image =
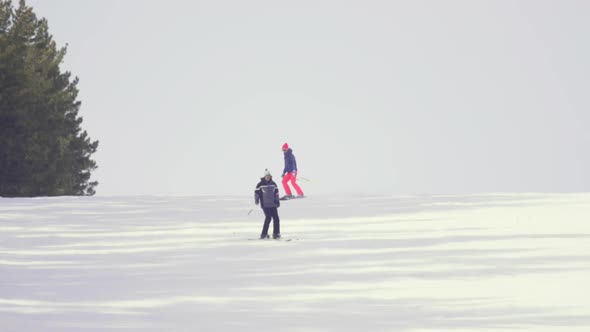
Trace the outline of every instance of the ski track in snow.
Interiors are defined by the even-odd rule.
[[[453,196],[372,196],[312,197],[282,203],[280,210],[282,236],[296,241],[248,241],[259,234],[264,216],[258,207],[248,216],[253,203],[250,197],[70,197],[23,199],[0,199],[0,332],[51,331],[469,331],[590,331],[590,194],[574,194],[500,194]]]

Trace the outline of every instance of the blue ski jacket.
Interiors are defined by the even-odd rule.
[[[296,159],[293,153],[292,149],[289,148],[288,150],[284,152],[284,156],[285,166],[282,174],[283,176],[288,173],[297,172],[297,168]]]
[[[260,202],[261,208],[276,208],[280,206],[279,195],[278,189],[276,183],[271,179],[267,182],[265,178],[261,178],[261,181],[257,184],[255,192],[255,203],[257,206]]]

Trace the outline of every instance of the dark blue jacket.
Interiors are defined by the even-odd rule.
[[[275,208],[280,206],[279,195],[278,189],[276,183],[271,179],[267,182],[265,178],[261,178],[261,181],[257,184],[255,192],[255,204],[260,203],[262,208]]]
[[[288,150],[284,152],[285,167],[284,168],[282,175],[284,175],[288,173],[297,172],[297,168],[296,159],[293,153],[292,149],[289,148]]]

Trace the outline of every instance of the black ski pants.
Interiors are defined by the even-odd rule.
[[[280,234],[280,226],[279,222],[280,222],[278,214],[278,211],[276,207],[272,208],[263,208],[264,214],[265,214],[265,218],[261,236],[266,236],[268,233],[268,231],[271,219],[273,220],[273,234],[275,235]]]

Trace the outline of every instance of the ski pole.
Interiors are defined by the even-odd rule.
[[[304,177],[298,177],[301,179],[306,181],[310,182],[312,181]]]
[[[254,209],[250,209],[248,213],[249,216],[250,214],[253,210]]]

